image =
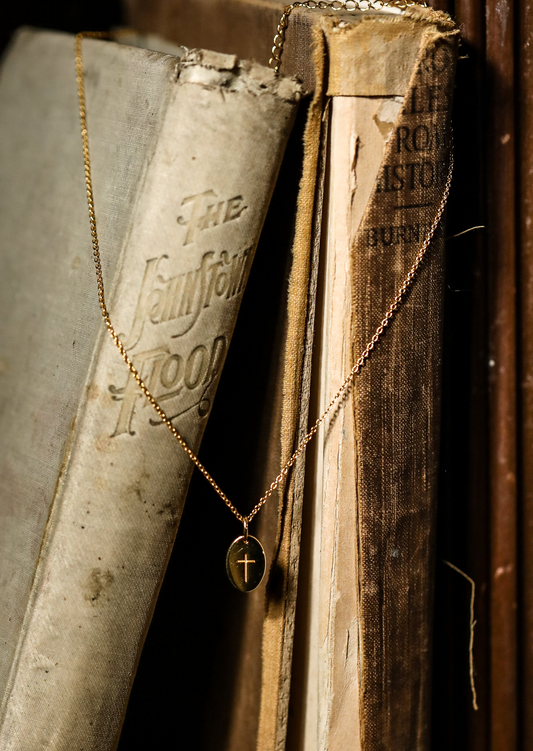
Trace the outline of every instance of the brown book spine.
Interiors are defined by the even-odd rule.
[[[434,547],[439,457],[443,279],[443,230],[441,225],[433,241],[429,255],[391,327],[355,383],[354,402],[359,547],[361,642],[361,690],[362,742],[365,749],[397,748],[428,749],[429,745],[430,671]],[[443,36],[423,47],[413,79],[386,152],[376,187],[356,240],[353,255],[353,354],[356,359],[377,328],[384,311],[402,283],[440,203],[447,176],[449,156],[449,122],[457,36]],[[423,132],[434,135],[422,145],[416,139]]]
[[[299,562],[307,592],[298,588],[296,664],[291,692],[294,713],[289,713],[290,749],[322,747],[341,751],[349,740],[354,749],[410,748],[421,751],[429,748],[434,546],[439,457],[442,308],[444,288],[443,228],[441,224],[412,289],[347,396],[325,421],[312,450],[316,458],[306,466],[309,490],[304,502],[314,504],[314,511],[304,511],[302,536],[309,555]],[[400,18],[365,18],[348,25],[322,20],[327,75],[324,92],[332,98],[320,274],[325,292],[319,293],[315,342],[320,396],[315,413],[320,414],[374,334],[407,275],[439,209],[449,175],[450,115],[458,35],[448,18],[415,12]],[[302,490],[296,483],[287,490],[286,505],[292,509],[292,546],[285,573],[289,583],[297,564]],[[283,660],[279,658],[278,723],[271,747],[282,748],[286,693]],[[290,604],[279,628],[282,642],[290,641]],[[271,714],[264,712],[258,749],[268,749],[266,726]],[[263,696],[271,703],[277,683],[264,681]],[[269,675],[275,675],[271,648],[263,650]],[[274,644],[272,618],[265,628],[266,645]],[[392,61],[403,61],[409,76],[401,76]],[[307,407],[302,378],[300,410]],[[299,645],[303,639],[307,653],[307,666]],[[376,143],[377,161],[368,155]],[[285,522],[282,539],[291,537]],[[382,69],[372,63],[387,59]],[[291,415],[287,389],[287,418]],[[287,372],[292,365],[288,349]]]

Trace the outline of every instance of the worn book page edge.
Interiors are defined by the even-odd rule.
[[[309,545],[313,551],[307,596],[309,600],[307,624],[311,649],[307,675],[303,678],[307,693],[301,709],[305,720],[304,751],[316,751],[321,748],[344,749],[348,739],[355,749],[359,749],[358,676],[358,657],[359,645],[357,616],[349,618],[357,609],[357,554],[349,536],[356,525],[356,509],[353,504],[357,470],[352,470],[356,452],[354,441],[352,395],[348,394],[342,405],[319,429],[310,464],[315,477],[314,494],[308,487],[305,502],[314,506],[314,521],[306,531],[314,533]],[[319,414],[323,411],[353,365],[353,353],[349,346],[351,318],[351,242],[371,193],[386,142],[392,131],[391,114],[399,111],[402,100],[398,97],[336,97],[332,99],[331,134],[328,144],[328,200],[322,252],[322,335],[317,337],[315,388],[319,393]],[[388,114],[385,123],[379,120],[382,109]],[[343,638],[347,639],[344,647],[336,642]],[[308,507],[307,520],[313,514]]]

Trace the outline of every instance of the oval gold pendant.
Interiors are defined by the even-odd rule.
[[[264,550],[260,542],[255,537],[248,535],[248,537],[241,536],[234,540],[228,550],[226,560],[226,572],[231,583],[239,590],[243,592],[249,592],[257,588],[261,582],[265,573],[266,561]]]

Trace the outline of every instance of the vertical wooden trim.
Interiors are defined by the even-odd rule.
[[[533,5],[531,0],[522,0],[518,12],[517,66],[519,177],[519,224],[520,336],[520,424],[521,428],[520,459],[520,485],[522,505],[520,517],[521,571],[520,613],[521,685],[520,707],[521,711],[521,750],[533,749]]]
[[[490,694],[491,751],[514,751],[517,743],[517,618],[516,614],[517,572],[516,408],[516,266],[515,241],[515,133],[514,110],[514,12],[512,0],[486,0],[486,45],[488,96],[487,161],[487,189],[489,276],[488,281],[489,383],[490,573],[490,613],[491,631],[490,654],[491,675]]]
[[[443,11],[453,16],[453,10],[454,0],[427,0],[429,5],[436,10]]]

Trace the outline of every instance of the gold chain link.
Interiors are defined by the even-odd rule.
[[[187,455],[234,515],[246,527],[286,477],[294,464],[317,432],[319,427],[338,400],[345,394],[368,359],[371,353],[389,325],[413,283],[416,274],[423,261],[443,214],[449,195],[453,170],[453,151],[450,152],[449,170],[442,200],[434,220],[422,245],[403,283],[381,322],[347,377],[324,411],[298,445],[296,449],[267,490],[248,515],[242,515],[219,486],[174,426],[169,418],[153,396],[129,357],[111,322],[105,299],[103,278],[95,212],[90,161],[82,56],[82,38],[106,39],[116,36],[103,32],[83,32],[76,35],[75,54],[80,121],[85,173],[85,179],[94,262],[96,271],[99,304],[106,327],[128,368],[142,392]],[[284,15],[286,20],[294,7],[323,8],[333,7],[336,3],[315,3],[311,0],[305,3],[294,3],[286,8]],[[394,3],[381,3],[381,7],[389,4],[399,8],[416,3],[399,1]],[[359,0],[356,4],[360,5],[367,0]],[[347,0],[346,5],[357,1]],[[276,49],[282,50],[283,43]]]
[[[285,7],[276,31],[271,52],[272,56],[269,61],[269,65],[278,74],[281,66],[281,59],[289,17],[294,9],[299,7],[314,10],[328,10],[336,12],[346,11],[351,12],[359,11],[363,12],[372,11],[378,11],[384,8],[394,8],[402,11],[412,6],[428,7],[426,3],[413,0],[335,0],[331,1],[317,0],[297,1]]]

